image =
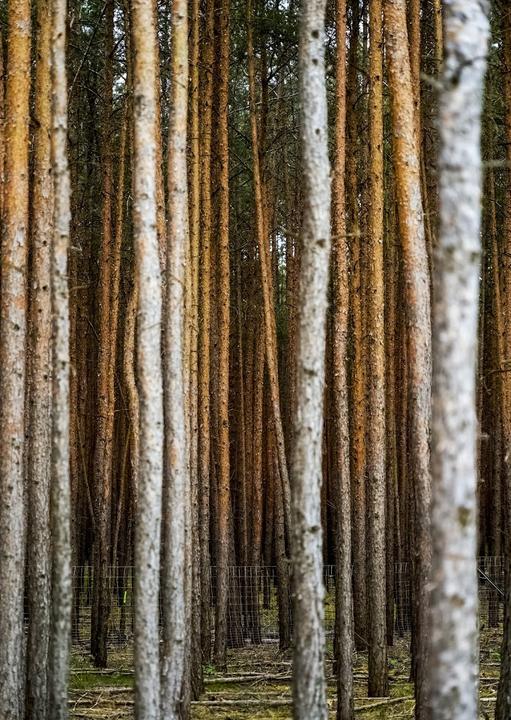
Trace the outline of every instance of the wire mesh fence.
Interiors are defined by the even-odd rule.
[[[279,586],[276,568],[269,566],[257,567],[233,566],[229,569],[228,617],[228,642],[231,647],[240,647],[252,644],[277,642],[279,638]],[[109,617],[108,642],[109,646],[130,645],[133,635],[133,566],[109,568],[108,580],[111,591],[111,603]],[[504,582],[504,563],[501,557],[485,557],[478,560],[479,604],[480,629],[500,627],[503,618]],[[91,623],[93,611],[93,569],[87,566],[73,568],[73,614],[72,637],[74,645],[88,646],[91,638]],[[408,563],[399,563],[394,568],[393,598],[389,601],[393,604],[394,630],[397,636],[405,636],[410,633],[412,621],[412,592],[411,569]],[[327,637],[333,637],[335,618],[335,567],[327,564],[324,568],[325,601],[324,608],[324,623]],[[210,597],[211,625],[213,629],[216,576],[216,570],[213,566],[211,574]]]

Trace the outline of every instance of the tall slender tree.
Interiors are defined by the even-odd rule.
[[[286,527],[289,533],[289,517],[290,509],[289,484],[279,392],[277,334],[275,312],[275,298],[274,279],[272,274],[266,196],[260,164],[262,152],[256,106],[256,85],[252,25],[252,2],[247,3],[247,43],[250,107],[250,120],[252,147],[252,156],[256,233],[261,273],[262,294],[265,326],[266,363],[268,371],[271,406],[274,430],[276,437],[280,479],[284,503]]]
[[[28,518],[27,551],[28,585],[27,592],[30,620],[28,631],[27,662],[26,716],[34,720],[44,720],[47,716],[48,702],[47,691],[51,596],[50,493],[51,410],[51,283],[50,279],[51,245],[48,240],[52,233],[53,199],[51,176],[51,16],[48,2],[42,0],[37,7],[37,49],[35,91],[35,112],[37,124],[34,140],[34,162],[32,200],[32,227],[31,232],[32,254],[30,293],[29,346],[30,354],[28,374],[30,391],[28,410],[30,429],[28,440]]]
[[[384,213],[383,156],[383,60],[382,53],[383,37],[382,0],[372,0],[369,6],[370,24],[370,95],[369,102],[370,162],[369,173],[370,193],[368,227],[369,232],[367,312],[369,409],[368,429],[367,500],[368,532],[367,577],[369,620],[369,696],[384,696],[388,692],[386,645],[385,511],[386,499],[385,392],[384,292],[383,227]]]
[[[190,497],[190,479],[186,425],[185,386],[186,341],[185,336],[185,295],[188,254],[187,249],[188,239],[187,118],[188,98],[188,0],[174,0],[172,11],[172,91],[169,130],[168,179],[169,213],[165,322],[165,467],[167,475],[164,496],[164,555],[162,585],[164,641],[162,659],[162,675],[161,710],[165,717],[176,719],[187,716],[187,708],[181,708],[185,678],[188,627],[187,622],[187,558],[186,545],[188,540],[186,522]]]
[[[70,244],[70,176],[67,153],[68,137],[68,94],[66,64],[67,0],[51,0],[52,39],[52,132],[51,153],[54,189],[53,230],[51,265],[52,309],[53,317],[53,380],[52,397],[53,401],[51,470],[52,596],[51,635],[49,673],[49,716],[62,720],[68,717],[68,677],[70,657],[72,589],[71,554],[71,494],[70,471],[70,327],[68,273],[68,256]]]
[[[198,387],[198,336],[200,260],[199,256],[200,236],[201,193],[200,178],[200,36],[200,0],[193,0],[190,9],[190,53],[189,58],[190,74],[189,127],[189,161],[190,250],[191,299],[190,308],[190,442],[189,454],[190,470],[190,504],[191,524],[188,548],[191,556],[188,562],[190,568],[191,622],[192,623],[190,660],[191,664],[191,692],[196,700],[199,696],[203,687],[202,681],[201,642],[201,566],[199,537],[200,529],[198,465],[198,404],[199,400]]]
[[[433,550],[432,565],[431,642],[429,685],[432,719],[475,720],[478,716],[477,621],[476,522],[476,391],[478,303],[480,263],[481,152],[480,148],[481,114],[488,34],[488,2],[449,0],[444,4],[446,36],[443,86],[440,96],[439,122],[441,143],[439,162],[440,228],[436,253],[434,298],[432,463],[433,483],[432,524]]]
[[[113,183],[112,119],[113,105],[114,0],[108,0],[105,13],[105,29],[103,71],[103,102],[101,116],[102,128],[100,150],[102,177],[102,209],[98,315],[99,333],[97,383],[97,409],[96,436],[94,452],[94,490],[95,494],[94,585],[93,628],[91,640],[91,648],[95,663],[98,667],[107,667],[107,637],[111,590],[110,568],[111,562],[112,463],[113,451],[114,380],[110,361],[115,342],[112,331],[113,293],[114,274],[113,265],[114,252],[112,231]]]
[[[301,7],[299,51],[299,80],[301,100],[301,139],[304,182],[304,208],[302,238],[302,261],[300,273],[300,308],[297,369],[297,404],[294,422],[294,444],[292,452],[292,549],[295,625],[293,678],[294,717],[301,720],[327,718],[324,661],[323,599],[321,510],[323,401],[325,374],[326,315],[330,245],[330,165],[328,155],[328,137],[324,45],[325,35],[324,20],[326,3],[322,0],[305,0]]]
[[[23,690],[21,667],[21,656],[23,644],[23,615],[25,536],[24,508],[25,384],[25,356],[27,317],[26,297],[27,273],[29,179],[28,150],[31,31],[31,8],[29,0],[11,0],[8,4],[8,41],[5,140],[5,173],[3,217],[4,231],[2,245],[2,289],[0,301],[0,385],[2,392],[0,415],[0,489],[2,497],[0,508],[0,576],[2,580],[0,609],[0,715],[7,720],[17,720],[21,717]]]
[[[496,316],[495,320],[497,331],[501,328],[501,336],[497,341],[497,357],[502,356],[500,350],[507,348],[511,337],[511,304],[509,300],[509,291],[511,287],[511,264],[508,251],[511,246],[511,172],[508,165],[511,160],[511,18],[511,9],[501,7],[502,57],[504,66],[503,81],[503,91],[506,109],[504,116],[505,142],[505,155],[508,166],[506,176],[503,228],[504,241],[502,251],[497,256],[497,264],[494,270],[495,280],[495,304]],[[502,720],[509,714],[511,706],[511,642],[509,629],[511,625],[511,584],[508,580],[511,576],[511,530],[508,522],[505,532],[504,554],[506,561],[506,586],[503,641],[501,650],[502,662],[496,711],[496,720]],[[511,470],[509,449],[511,445],[509,420],[510,416],[511,385],[509,372],[501,372],[501,391],[500,406],[501,412],[500,433],[503,457],[502,470],[507,510],[511,501]],[[497,472],[496,485],[500,494],[500,473]],[[499,305],[502,305],[502,319],[498,316]],[[502,294],[498,291],[502,284]]]
[[[351,554],[351,497],[349,451],[349,417],[347,372],[349,295],[348,252],[345,209],[346,120],[346,0],[336,0],[336,79],[335,156],[332,185],[332,283],[333,287],[332,372],[333,418],[335,438],[334,463],[334,473],[337,504],[336,513],[336,635],[338,686],[337,720],[353,720],[353,611]]]
[[[218,265],[218,459],[217,503],[218,540],[217,553],[217,584],[215,642],[215,662],[220,667],[225,667],[226,663],[228,580],[230,509],[229,420],[229,349],[230,303],[229,230],[229,155],[228,132],[229,68],[230,33],[230,23],[229,0],[220,0],[218,8],[218,68],[217,92],[218,112],[218,145],[217,149],[218,169],[218,247],[217,251]]]
[[[422,207],[420,167],[420,157],[417,138],[406,20],[406,3],[402,0],[384,0],[387,63],[391,96],[393,144],[396,192],[400,238],[404,267],[404,282],[408,347],[409,437],[410,467],[414,492],[414,569],[415,637],[414,648],[415,670],[416,716],[421,720],[427,716],[427,677],[425,671],[428,654],[428,601],[431,558],[430,514],[431,488],[429,460],[429,434],[431,407],[431,335],[429,270]]]
[[[156,150],[155,43],[156,29],[151,0],[132,0],[133,85],[133,132],[134,211],[133,215],[136,277],[138,292],[137,353],[140,408],[140,444],[138,480],[137,524],[135,538],[135,709],[137,720],[157,720],[160,716],[159,627],[159,586],[163,443],[163,407],[161,345],[162,298],[160,265],[157,230],[156,183]]]
[[[210,375],[211,265],[212,194],[211,185],[212,115],[213,87],[214,37],[214,0],[206,0],[202,53],[204,69],[201,96],[201,141],[200,148],[201,198],[200,272],[199,281],[201,300],[199,308],[198,368],[199,372],[198,387],[198,468],[200,529],[201,577],[201,641],[203,660],[208,660],[211,651],[210,628],[210,516],[209,508],[210,490]]]
[[[250,117],[256,233],[260,267],[264,318],[266,364],[268,375],[273,427],[275,433],[278,464],[277,482],[282,485],[277,494],[284,504],[282,513],[287,534],[289,530],[289,483],[279,391],[277,334],[274,301],[275,303],[274,281],[272,273],[268,231],[267,204],[265,200],[266,192],[263,184],[260,159],[262,150],[260,146],[257,111],[255,65],[252,24],[253,20],[252,1],[247,1],[247,45],[250,109]],[[288,591],[289,575],[287,564],[285,534],[278,553],[277,568],[279,576],[279,610],[282,621],[280,629],[281,649],[285,649],[289,646],[290,636],[287,619],[289,615],[289,595]]]

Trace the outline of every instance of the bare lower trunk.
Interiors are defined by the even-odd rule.
[[[368,690],[369,696],[383,697],[388,693],[386,638],[386,608],[385,499],[386,495],[385,396],[384,294],[383,229],[384,195],[383,172],[383,64],[382,52],[383,38],[381,0],[371,0],[370,7],[370,174],[369,240],[368,285],[367,299],[368,311],[367,323],[369,404],[368,411],[367,515],[368,521],[367,582],[369,619],[369,677]]]
[[[200,289],[198,355],[198,461],[199,507],[200,521],[199,525],[201,562],[201,639],[203,662],[209,661],[211,652],[210,615],[210,510],[209,506],[210,494],[210,335],[211,309],[211,236],[212,214],[211,170],[212,120],[214,0],[207,0],[205,9],[206,17],[202,54],[204,65],[204,77],[201,98],[201,205],[200,267],[199,282]]]
[[[474,720],[478,718],[477,618],[478,608],[478,589],[476,569],[477,536],[476,409],[475,388],[479,300],[481,172],[480,120],[489,28],[486,3],[475,0],[452,0],[445,3],[446,49],[439,119],[441,143],[439,162],[440,228],[436,254],[433,361],[432,471],[433,475],[432,528],[433,545],[429,690],[432,720]]]
[[[29,399],[29,416],[30,428],[28,454],[28,522],[27,545],[28,587],[27,595],[30,621],[27,646],[26,720],[45,720],[48,712],[47,686],[50,621],[50,470],[51,438],[51,284],[50,279],[51,245],[48,240],[52,232],[52,185],[49,181],[51,157],[50,133],[51,129],[51,16],[47,2],[43,0],[38,5],[38,29],[35,104],[37,123],[34,145],[34,158],[32,248],[32,262],[30,302],[29,371],[30,392]]]
[[[2,586],[0,597],[0,716],[4,720],[18,720],[21,710],[22,687],[21,658],[23,643],[23,611],[25,540],[24,501],[24,424],[26,313],[26,276],[28,233],[28,146],[30,67],[30,4],[28,0],[11,0],[8,4],[8,54],[5,137],[6,146],[2,251],[2,288],[0,314],[0,385],[2,396],[0,415],[0,535],[0,575]]]
[[[289,537],[290,496],[289,483],[279,390],[277,334],[275,312],[275,296],[269,242],[268,212],[266,198],[266,191],[260,166],[261,146],[256,105],[255,70],[252,25],[252,3],[247,2],[247,44],[252,152],[256,232],[260,264],[265,336],[266,362],[268,372],[269,388],[279,470],[278,475],[282,484],[282,493],[286,531],[286,536]]]
[[[333,483],[336,502],[336,527],[335,531],[336,559],[336,654],[338,679],[337,698],[337,720],[353,720],[353,680],[352,667],[354,643],[353,638],[352,558],[351,537],[351,501],[349,447],[349,416],[347,370],[349,297],[348,248],[346,233],[345,202],[345,166],[346,144],[345,132],[346,112],[346,0],[337,0],[336,11],[336,36],[337,44],[336,67],[336,118],[335,131],[336,149],[332,190],[332,284],[333,288],[332,357],[332,394],[334,429],[334,455]]]
[[[297,404],[294,422],[294,445],[292,453],[292,550],[294,593],[294,650],[293,683],[294,717],[300,720],[320,720],[328,717],[324,672],[323,586],[321,508],[323,404],[325,370],[326,315],[330,246],[330,168],[327,143],[327,110],[324,59],[324,0],[305,0],[301,8],[299,57],[299,74],[301,98],[301,130],[304,182],[303,250],[300,277],[300,310],[297,364]]]
[[[50,716],[56,720],[65,720],[68,716],[68,676],[70,656],[72,588],[71,561],[71,497],[70,474],[70,329],[69,312],[68,257],[70,241],[70,176],[67,157],[68,123],[66,56],[67,0],[52,0],[52,166],[54,182],[54,207],[51,273],[53,324],[53,385],[51,519],[52,541],[52,609],[49,678]]]
[[[189,466],[187,456],[187,425],[185,389],[185,297],[188,232],[187,144],[188,70],[188,15],[186,0],[174,0],[172,19],[172,101],[169,130],[169,166],[168,171],[169,207],[165,344],[165,457],[166,481],[164,497],[164,554],[162,584],[163,626],[161,709],[163,715],[170,720],[181,718],[181,703],[186,661],[186,637],[191,630],[187,626],[186,589],[187,581],[187,518],[190,488]]]
[[[414,644],[416,716],[422,720],[427,716],[427,675],[424,671],[428,655],[429,580],[431,559],[429,442],[431,374],[430,284],[421,195],[420,157],[417,139],[414,103],[406,24],[406,4],[404,0],[384,0],[387,60],[391,98],[396,196],[404,266],[404,279],[408,349],[408,392],[409,442],[411,482],[414,494],[414,529],[413,546],[415,623],[414,628]]]
[[[94,491],[95,513],[94,558],[94,602],[92,622],[91,649],[97,667],[107,667],[107,638],[111,596],[110,568],[111,562],[112,457],[113,451],[113,378],[110,372],[110,357],[114,341],[112,324],[114,271],[112,262],[114,254],[112,232],[113,178],[113,154],[111,146],[111,127],[113,83],[114,1],[109,0],[106,6],[104,56],[104,93],[101,144],[102,194],[102,219],[99,276],[99,298],[98,309],[99,337],[97,379],[97,401],[96,434],[94,453]]]
[[[228,586],[230,504],[229,419],[228,407],[229,397],[229,339],[230,305],[229,230],[229,150],[228,141],[229,51],[230,47],[229,0],[221,0],[219,8],[218,25],[219,36],[218,89],[218,178],[219,182],[218,199],[218,287],[217,295],[218,307],[218,480],[217,488],[218,494],[217,597],[215,635],[215,662],[220,667],[225,667],[226,661]]]
[[[160,716],[159,667],[159,587],[163,436],[162,372],[161,363],[161,277],[157,230],[155,113],[156,107],[154,74],[155,70],[155,56],[154,39],[156,35],[154,16],[151,5],[147,0],[134,0],[132,4],[133,41],[134,141],[134,238],[136,265],[136,281],[138,288],[137,356],[140,408],[140,449],[138,479],[139,483],[135,539],[135,712],[137,720],[158,720]]]
[[[499,454],[502,459],[502,465],[496,467],[497,472],[496,483],[500,484],[503,480],[502,486],[496,491],[494,501],[496,536],[500,536],[500,510],[502,503],[506,509],[507,521],[504,525],[505,580],[506,586],[504,617],[504,632],[501,653],[501,670],[495,720],[503,720],[508,717],[511,711],[511,582],[511,524],[509,520],[509,509],[511,505],[511,434],[510,430],[511,404],[511,373],[501,372],[500,377],[501,398],[500,402],[501,410],[499,439],[501,447]],[[496,329],[502,331],[501,337],[497,339],[497,353],[503,362],[511,339],[511,301],[510,297],[511,281],[511,170],[509,165],[511,156],[511,9],[503,7],[501,11],[501,23],[503,42],[503,50],[502,54],[505,68],[503,75],[503,94],[506,109],[504,119],[506,158],[508,164],[506,177],[502,248],[494,269],[497,276],[495,282]],[[499,304],[502,308],[502,318],[499,323]],[[505,367],[498,367],[500,371]]]

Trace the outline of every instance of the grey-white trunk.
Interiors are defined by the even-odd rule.
[[[480,246],[481,163],[480,148],[480,120],[488,34],[487,5],[479,0],[445,0],[445,60],[439,119],[441,146],[439,161],[440,228],[435,265],[435,303],[434,308],[432,461],[433,479],[432,527],[433,547],[429,682],[432,720],[476,720],[478,713],[476,531],[476,403],[475,392]]]
[[[187,0],[174,0],[172,22],[172,59],[173,77],[172,100],[169,130],[169,210],[166,296],[165,356],[165,457],[166,481],[164,499],[165,539],[164,560],[162,568],[163,634],[161,703],[162,715],[169,720],[178,720],[181,716],[181,705],[190,627],[187,622],[187,589],[189,582],[186,546],[190,505],[190,477],[187,453],[187,401],[185,383],[185,355],[186,349],[184,320],[185,314],[186,265],[188,239],[187,119],[188,99],[188,54],[187,47],[188,29]]]
[[[137,511],[135,541],[135,710],[137,720],[157,720],[160,716],[159,628],[159,587],[163,444],[163,407],[161,347],[162,293],[156,218],[157,213],[156,190],[156,119],[155,74],[156,63],[155,44],[155,18],[151,0],[132,0],[132,33],[134,57],[133,69],[134,147],[134,234],[136,274],[138,289],[137,346],[137,362],[140,411],[140,438]]]
[[[301,100],[301,137],[304,185],[303,252],[300,274],[299,334],[297,360],[297,400],[294,421],[294,444],[292,452],[292,554],[294,589],[294,624],[295,640],[293,676],[294,717],[300,720],[319,720],[328,717],[324,673],[324,646],[321,505],[323,400],[324,391],[326,318],[330,247],[330,168],[327,143],[328,139],[324,53],[325,33],[324,28],[325,0],[303,0],[301,8],[299,59],[299,77]]]
[[[52,0],[52,124],[51,147],[54,193],[53,235],[51,269],[53,325],[53,407],[51,473],[52,588],[52,604],[49,689],[51,718],[62,720],[68,717],[68,675],[70,654],[72,589],[71,570],[71,499],[70,476],[70,370],[68,260],[70,229],[70,177],[67,154],[67,130],[68,124],[66,55],[67,0]]]

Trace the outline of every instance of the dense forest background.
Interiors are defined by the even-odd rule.
[[[487,622],[495,631],[504,626],[496,720],[511,717],[511,583],[503,578],[511,555],[510,502],[511,188],[511,12],[505,3],[404,0],[194,0],[85,0],[9,0],[0,6],[0,210],[4,231],[1,280],[0,581],[0,717],[66,717],[66,632],[76,638],[88,621],[90,652],[95,667],[107,669],[114,617],[125,640],[135,634],[138,718],[159,718],[159,647],[162,640],[161,713],[184,719],[203,689],[204,666],[226,669],[229,649],[263,642],[260,609],[275,598],[280,651],[295,651],[295,717],[324,718],[323,566],[333,568],[334,586],[326,592],[335,610],[334,671],[338,679],[337,719],[353,718],[353,652],[368,653],[367,695],[384,698],[389,692],[388,648],[409,635],[416,718],[476,718],[476,557],[499,559],[498,575],[479,570],[494,600]],[[121,614],[133,591],[139,603],[138,622]],[[452,684],[441,694],[442,672],[453,673]],[[442,619],[431,636],[431,616]]]

